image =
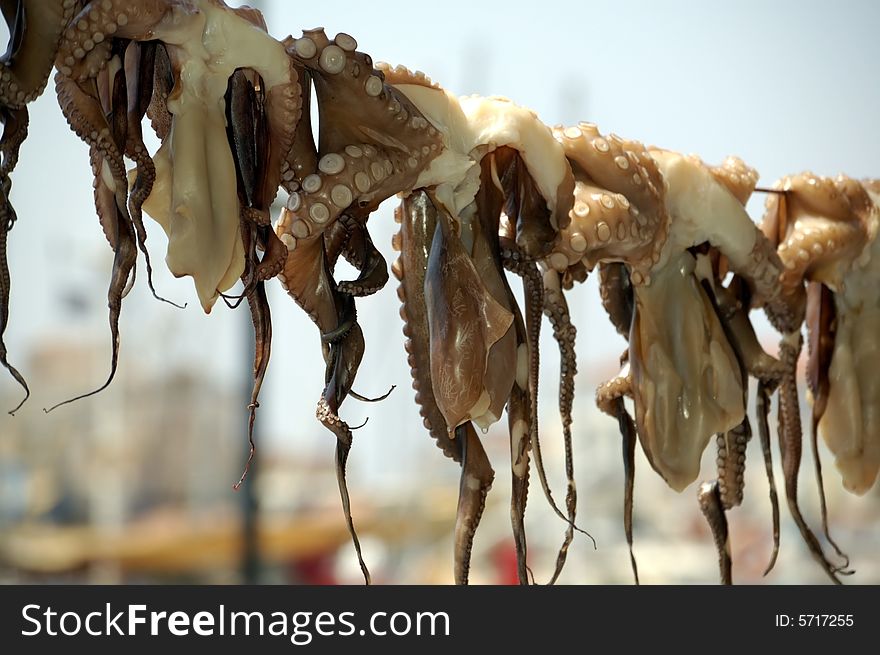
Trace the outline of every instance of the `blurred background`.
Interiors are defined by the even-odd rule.
[[[31,383],[32,399],[13,417],[0,412],[0,582],[201,582],[358,583],[362,581],[343,520],[333,468],[334,439],[314,418],[324,372],[317,330],[277,284],[269,285],[276,339],[257,421],[257,456],[242,491],[232,491],[246,461],[246,411],[251,382],[252,327],[245,307],[232,312],[219,302],[209,316],[201,311],[190,279],[173,279],[162,266],[167,241],[155,222],[147,225],[158,293],[188,306],[184,311],[152,299],[142,271],[122,310],[120,368],[110,389],[45,415],[43,408],[101,385],[108,371],[110,346],[105,296],[113,257],[95,217],[87,149],[68,128],[55,99],[51,86],[31,108],[31,129],[13,178],[12,200],[20,219],[10,235],[11,316],[6,338],[11,360]],[[353,35],[372,58],[421,70],[457,94],[501,94],[535,110],[547,124],[593,121],[603,130],[716,161],[735,153],[760,171],[762,184],[808,169],[822,175],[880,176],[879,4],[865,1],[596,1],[521,3],[443,1],[434,10],[416,2],[310,3],[257,1],[277,39],[316,26]],[[349,398],[341,414],[353,426],[369,420],[355,435],[348,475],[355,519],[374,581],[382,583],[449,583],[452,579],[452,536],[459,468],[436,448],[421,424],[412,393],[393,278],[383,291],[358,303],[367,346],[356,389],[367,396],[398,386],[386,401],[368,405]],[[632,583],[622,521],[623,474],[617,425],[594,408],[594,388],[617,371],[617,360],[625,345],[606,319],[592,278],[568,294],[578,335],[578,371],[574,430],[580,525],[596,538],[575,537],[562,583]],[[696,483],[679,495],[667,488],[638,453],[635,498],[635,551],[645,583],[713,584],[717,579],[716,553],[696,502]],[[729,513],[736,583],[825,583],[824,575],[808,554],[782,500],[782,549],[774,572],[761,578],[772,547],[768,490],[757,435],[750,446],[744,505]],[[822,446],[831,529],[857,570],[850,583],[880,584],[880,484],[861,499],[843,491],[831,457]],[[475,544],[472,583],[509,583],[516,579],[509,517],[509,451],[505,419],[483,437],[497,475]],[[556,397],[559,358],[546,323],[542,340],[541,435],[552,488],[564,499],[563,455]],[[534,479],[527,518],[531,567],[539,583],[548,580],[566,526],[550,511]],[[805,449],[800,497],[807,520],[819,529],[818,503],[809,448]],[[371,234],[391,264],[392,199],[371,220]],[[13,408],[22,396],[6,372],[0,375],[0,408]],[[767,350],[775,354],[777,339],[762,316],[754,317]],[[704,457],[703,479],[714,478],[714,442]],[[748,205],[755,221],[762,216],[762,196]]]

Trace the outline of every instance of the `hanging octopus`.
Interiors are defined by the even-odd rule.
[[[562,292],[599,264],[602,299],[615,327],[629,342],[621,375],[598,389],[597,402],[602,410],[617,418],[624,438],[625,500],[624,524],[636,580],[638,575],[632,551],[632,501],[635,443],[637,435],[652,467],[679,492],[697,478],[702,454],[712,434],[717,434],[719,479],[702,489],[700,499],[719,547],[723,580],[728,581],[724,511],[741,502],[744,454],[751,432],[745,412],[746,373],[758,377],[767,388],[774,388],[780,375],[779,365],[760,349],[746,316],[750,297],[777,306],[780,302],[773,281],[780,268],[773,249],[751,222],[742,205],[749,197],[757,176],[734,157],[712,170],[696,158],[644,147],[638,143],[601,135],[593,124],[554,130],[572,164],[577,182],[571,222],[554,252],[546,260],[545,285],[547,309],[561,352],[560,406],[564,424],[569,424],[573,389],[575,335]],[[735,292],[721,287],[722,261],[741,275]],[[622,404],[624,395],[633,398],[637,416],[634,423]]]
[[[46,85],[64,29],[78,8],[78,3],[73,0],[5,0],[0,6],[10,36],[7,49],[0,59],[0,121],[4,126],[0,142],[0,264],[0,362],[25,391],[25,397],[9,413],[14,414],[31,395],[26,381],[16,368],[9,363],[3,338],[8,322],[11,279],[7,259],[7,238],[17,218],[10,201],[11,181],[10,176],[17,163],[20,148],[27,136],[28,124],[27,104],[40,96]]]
[[[231,9],[219,0],[156,0],[136,4],[96,0],[86,5],[66,29],[57,58],[56,88],[61,106],[73,130],[90,146],[98,216],[115,255],[109,293],[112,357],[110,376],[99,390],[110,384],[116,370],[119,344],[118,322],[122,299],[133,279],[137,245],[145,254],[148,274],[151,268],[144,242],[143,210],[161,224],[170,238],[166,263],[175,276],[192,276],[202,307],[208,313],[218,296],[242,277],[254,320],[257,343],[254,396],[251,405],[251,422],[269,353],[270,327],[262,282],[278,272],[286,252],[269,227],[269,209],[281,180],[281,164],[291,147],[300,109],[298,76],[283,46],[267,35],[261,14],[249,8]],[[140,125],[146,113],[163,144],[153,159],[145,148]],[[122,156],[130,158],[137,167],[128,175]],[[258,247],[266,251],[261,261],[255,253]]]
[[[861,496],[875,484],[880,463],[880,440],[877,436],[875,409],[880,393],[872,366],[877,360],[875,337],[880,320],[880,298],[877,291],[877,232],[879,219],[880,185],[876,180],[858,181],[842,175],[832,180],[805,173],[780,179],[769,196],[761,229],[776,246],[784,267],[780,282],[791,313],[806,321],[808,332],[807,384],[812,398],[811,442],[820,497],[821,516],[824,534],[844,564],[834,570],[844,574],[849,560],[830,536],[818,442],[819,433],[833,454],[845,489]],[[786,472],[786,485],[793,497],[797,494],[801,430],[798,411],[792,411],[791,422],[780,426],[792,451],[792,466]],[[790,390],[788,402],[797,407],[796,364],[802,345],[799,321],[785,334],[781,348],[785,349]]]

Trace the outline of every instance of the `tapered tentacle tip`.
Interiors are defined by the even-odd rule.
[[[5,349],[4,347],[1,353],[0,351],[0,365],[7,369],[12,376],[25,392],[25,396],[13,409],[8,411],[8,414],[12,416],[19,410],[30,397],[30,390],[24,378],[15,367],[7,362]]]
[[[777,560],[778,554],[778,545],[775,547],[770,560],[767,566],[763,572],[761,577],[766,577],[774,568]]]
[[[29,398],[30,394],[29,389],[25,386],[26,393],[23,399],[12,409],[7,411],[10,416],[15,416],[16,412],[22,407]]]

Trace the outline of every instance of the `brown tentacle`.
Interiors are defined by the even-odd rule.
[[[778,430],[785,482],[786,495],[790,511],[810,552],[831,580],[836,584],[842,584],[837,574],[848,575],[853,572],[831,564],[826,557],[815,535],[802,516],[797,499],[797,487],[802,448],[802,435],[798,404],[796,373],[797,360],[800,353],[803,341],[799,332],[786,336],[780,346],[780,359],[784,366],[785,373],[782,379],[779,398],[779,426]]]
[[[577,372],[575,348],[576,328],[571,322],[567,303],[559,285],[558,273],[549,268],[543,275],[531,280],[532,285],[540,284],[541,288],[540,296],[535,295],[535,302],[540,298],[543,308],[550,321],[554,338],[558,345],[560,360],[558,403],[563,432],[567,485],[566,504],[568,528],[557,557],[557,565],[549,584],[555,583],[565,562],[567,551],[574,536],[575,526],[577,495],[574,477],[571,426],[572,422],[572,408],[574,396],[574,377]],[[536,463],[540,476],[542,472],[538,446],[536,450]],[[532,347],[536,350],[538,346],[537,335],[533,335]],[[592,536],[584,532],[593,542],[595,549],[596,543]],[[538,276],[536,269],[534,275]]]
[[[775,565],[778,556],[780,540],[780,512],[773,469],[768,417],[771,398],[771,390],[764,381],[759,380],[756,395],[756,413],[758,420],[758,428],[768,482],[772,513],[772,520],[773,548],[769,562],[763,574],[765,576],[772,570]]]
[[[7,254],[8,235],[18,218],[10,200],[11,184],[10,175],[18,160],[20,146],[27,136],[28,114],[26,108],[15,110],[2,107],[0,114],[4,127],[0,147],[2,158],[0,165],[0,362],[25,391],[25,396],[8,414],[13,415],[24,403],[29,398],[30,390],[24,378],[16,368],[8,361],[7,348],[3,337],[8,324],[11,283]]]
[[[456,428],[456,443],[460,444],[462,452],[462,467],[456,516],[454,543],[454,575],[456,584],[467,585],[474,538],[485,507],[487,495],[494,479],[494,473],[484,449],[470,421]]]
[[[95,191],[96,203],[99,213],[105,208],[112,207],[112,216],[101,216],[102,225],[112,225],[112,236],[111,245],[114,251],[114,261],[108,293],[109,321],[111,333],[111,361],[110,372],[106,380],[101,386],[94,390],[56,404],[43,411],[47,413],[59,407],[94,395],[106,389],[112,381],[117,370],[120,346],[119,329],[119,321],[123,299],[133,279],[137,253],[136,238],[130,219],[120,210],[114,194],[102,179],[100,166],[96,166],[96,184]],[[94,162],[103,160],[94,144],[90,153]]]
[[[540,192],[521,157],[515,155],[505,169],[502,182],[506,195],[505,213],[515,223],[516,243],[519,250],[530,258],[539,258],[548,254],[557,235],[557,229],[553,224],[552,215],[547,206],[547,202]]]
[[[106,73],[108,94],[104,97],[95,79],[79,85],[61,72],[56,75],[56,88],[62,110],[74,132],[90,146],[90,157],[95,177],[95,201],[100,220],[114,253],[114,262],[108,294],[109,319],[111,334],[111,363],[110,372],[104,384],[95,390],[59,403],[44,411],[49,412],[60,406],[94,395],[107,388],[115,376],[119,353],[119,319],[123,299],[133,283],[137,255],[136,234],[126,208],[127,180],[122,156],[128,132],[127,91],[125,77],[120,70],[112,80]],[[107,180],[104,173],[105,165],[110,173],[111,180]]]
[[[530,356],[529,377],[529,386],[532,408],[533,442],[539,444],[537,403],[538,399],[540,325],[545,304],[543,278],[536,265],[531,262],[522,264],[520,274],[523,280],[523,291],[526,302],[526,324]],[[568,549],[574,537],[577,508],[577,492],[575,480],[571,431],[571,404],[567,406],[560,406],[560,414],[563,418],[563,434],[565,471],[567,484],[566,499],[566,519],[569,525],[557,555],[557,560],[554,572],[549,584],[554,584],[561,573],[567,557]],[[536,466],[540,467],[539,456],[539,445],[536,444]],[[563,377],[562,368],[567,364],[561,361],[559,377]],[[595,549],[596,543],[592,536],[581,530],[591,539]],[[573,331],[570,338],[573,345],[574,335]],[[569,318],[569,326],[574,330]],[[573,372],[571,378],[573,386]]]
[[[512,481],[511,504],[511,519],[517,558],[518,579],[521,585],[528,585],[527,556],[527,545],[524,518],[528,494],[529,472],[529,456],[531,432],[529,428],[522,425],[527,425],[530,418],[528,391],[514,384],[510,397],[507,410],[510,435]]]
[[[811,446],[819,494],[822,525],[825,536],[839,557],[845,560],[843,567],[848,569],[850,560],[831,536],[828,527],[828,517],[821,462],[818,446],[818,424],[826,410],[830,388],[829,372],[834,349],[836,333],[836,310],[832,291],[822,283],[810,282],[807,289],[806,319],[808,331],[808,344],[807,381],[813,397],[813,403],[811,415]]]
[[[364,342],[360,328],[355,322],[342,339],[331,345],[327,385],[319,402],[316,414],[319,421],[337,437],[336,452],[336,474],[346,522],[365,582],[370,585],[370,574],[362,555],[360,544],[352,517],[349,492],[346,479],[346,465],[353,439],[352,430],[338,415],[338,408],[350,388],[363,354]]]
[[[459,584],[467,584],[473,542],[494,477],[494,473],[472,424],[468,422],[457,428],[455,439],[451,440],[445,426],[445,421],[436,403],[430,376],[429,345],[429,331],[424,293],[424,281],[432,240],[436,229],[437,211],[426,192],[418,191],[403,200],[395,212],[395,219],[401,226],[400,231],[393,241],[393,247],[401,254],[392,266],[392,271],[401,282],[397,293],[402,302],[400,315],[404,320],[405,343],[417,402],[426,428],[446,456],[462,463],[462,469],[456,520],[454,559],[455,580]]]
[[[634,308],[634,296],[626,264],[619,262],[604,262],[599,265],[599,287],[602,304],[615,328],[619,334],[628,340],[630,333]]]
[[[75,3],[58,0],[20,0],[2,3],[3,15],[9,29],[9,47],[0,59],[0,105],[7,108],[21,108],[41,95],[45,87],[54,62],[63,30],[69,22],[76,7]]]
[[[732,584],[732,561],[730,547],[728,525],[720,490],[717,481],[700,484],[698,492],[698,498],[701,510],[710,526],[719,557],[719,564],[721,579],[721,584],[728,585]]]
[[[168,53],[164,44],[159,42],[155,44],[154,65],[154,70],[150,103],[146,111],[146,115],[151,121],[152,128],[159,139],[164,142],[171,130],[172,116],[167,106],[167,100],[175,85],[174,75]]]
[[[248,407],[249,413],[248,432],[249,454],[242,475],[233,488],[237,491],[246,478],[255,454],[254,429],[256,411],[259,407],[259,395],[267,371],[271,353],[272,329],[270,308],[266,294],[264,280],[255,277],[254,270],[261,265],[256,256],[255,242],[276,237],[269,226],[257,226],[243,217],[241,224],[241,230],[244,249],[248,254],[244,270],[241,277],[246,288],[245,295],[247,299],[254,330],[254,382]]]
[[[389,276],[386,261],[382,255],[376,248],[371,239],[365,223],[359,226],[360,236],[357,247],[349,239],[348,246],[343,250],[343,254],[349,262],[356,266],[360,273],[357,279],[352,281],[340,281],[338,285],[339,291],[357,297],[363,297],[371,295],[384,288]]]
[[[716,441],[718,453],[716,463],[718,471],[718,493],[724,509],[728,510],[742,503],[744,487],[745,458],[747,445],[752,435],[748,417],[744,417],[743,421],[731,430],[725,433],[716,434]]]
[[[185,308],[186,304],[181,305],[159,295],[154,286],[151,258],[146,245],[147,234],[143,219],[142,206],[150,194],[156,177],[155,166],[144,143],[141,124],[152,97],[155,55],[157,47],[155,42],[140,43],[132,42],[125,51],[125,71],[128,94],[127,138],[125,146],[125,154],[135,162],[134,178],[128,200],[129,214],[135,229],[138,247],[144,257],[148,286],[154,298],[181,309]]]
[[[627,377],[618,377],[604,384],[597,389],[597,406],[605,413],[617,419],[619,429],[622,439],[622,450],[625,480],[624,489],[624,523],[625,535],[629,550],[631,565],[636,586],[640,584],[637,563],[633,549],[633,527],[632,522],[635,467],[635,450],[637,438],[637,432],[635,423],[626,409],[623,399],[624,395],[631,395],[631,379]]]

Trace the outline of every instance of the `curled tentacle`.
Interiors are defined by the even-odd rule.
[[[339,406],[349,390],[363,354],[364,344],[360,328],[355,322],[351,329],[337,342],[331,346],[327,385],[322,396],[319,400],[316,415],[319,421],[337,437],[336,450],[336,474],[345,518],[365,582],[370,585],[370,574],[362,555],[361,548],[351,513],[350,496],[346,479],[346,463],[352,444],[353,437],[351,429],[338,415]]]
[[[94,390],[56,404],[44,411],[48,413],[59,407],[94,395],[107,388],[115,376],[118,364],[120,344],[119,331],[119,321],[123,299],[133,283],[134,272],[137,255],[136,237],[130,219],[120,210],[113,191],[108,187],[101,174],[101,167],[94,162],[102,160],[96,147],[92,146],[91,155],[95,171],[95,191],[96,205],[106,234],[112,235],[111,244],[114,251],[113,268],[108,293],[109,321],[111,333],[111,359],[110,372],[106,380],[101,386]]]

